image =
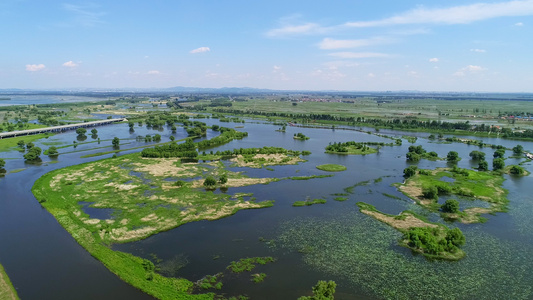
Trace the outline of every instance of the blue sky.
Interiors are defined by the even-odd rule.
[[[392,90],[519,92],[533,92],[533,0],[480,2],[451,0],[445,1],[310,1],[163,1],[119,0],[107,1],[1,0],[0,5],[0,88],[139,88],[183,86],[206,87],[248,87],[280,89],[387,91]]]

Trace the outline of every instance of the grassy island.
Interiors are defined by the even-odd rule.
[[[377,153],[379,151],[375,148],[368,146],[368,143],[362,143],[351,141],[350,142],[340,143],[333,143],[329,145],[325,148],[325,152],[331,154],[339,154],[356,155],[360,155]],[[382,143],[375,143],[378,144],[386,144]],[[378,145],[379,148],[383,145]]]
[[[310,138],[306,136],[302,133],[296,133],[298,134],[294,134],[293,139],[300,140],[306,140],[310,139]]]
[[[308,206],[316,204],[325,204],[327,201],[324,199],[316,199],[310,200],[312,199],[307,199],[304,201],[295,201],[293,204],[294,207]]]
[[[213,220],[229,216],[243,209],[255,209],[273,206],[273,201],[256,201],[252,194],[216,194],[211,191],[218,187],[225,188],[269,183],[281,179],[275,178],[251,178],[243,174],[227,170],[223,161],[188,162],[179,158],[147,158],[137,153],[73,166],[48,173],[37,180],[32,190],[37,199],[80,244],[123,280],[159,299],[213,299],[214,294],[192,295],[194,284],[186,279],[164,277],[157,273],[152,262],[126,253],[111,250],[108,246],[113,243],[122,243],[142,239],[162,231],[168,230],[189,222],[204,220]],[[288,160],[277,164],[292,163]]]
[[[0,264],[0,299],[3,300],[18,300],[19,298],[15,289],[12,284],[3,267]]]
[[[473,200],[474,199],[485,201],[491,205],[488,208],[484,207],[474,207],[468,208],[462,211],[452,212],[442,212],[444,217],[448,219],[454,219],[464,223],[478,223],[486,220],[479,215],[497,212],[506,212],[508,201],[507,196],[507,191],[501,187],[504,179],[499,172],[487,172],[468,170],[454,167],[452,168],[438,168],[434,170],[419,170],[413,176],[408,178],[403,184],[397,184],[400,191],[412,199],[418,204],[432,211],[438,212],[441,208],[437,201],[439,196],[446,195],[455,195],[459,197]]]
[[[347,168],[345,166],[337,164],[323,164],[325,165],[320,165],[316,166],[316,168],[323,171],[334,172],[345,171]]]
[[[450,229],[441,224],[429,222],[424,218],[409,211],[404,211],[397,215],[391,215],[380,212],[372,205],[362,202],[358,202],[357,204],[361,212],[391,226],[404,234],[399,244],[406,247],[429,258],[451,260],[459,260],[465,256],[465,252],[459,248],[466,241],[460,229]]]

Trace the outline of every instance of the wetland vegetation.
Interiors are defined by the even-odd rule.
[[[509,112],[508,103],[498,102],[501,112],[489,112],[475,124],[461,116],[477,104],[468,101],[452,107],[444,100],[401,100],[376,106],[373,97],[345,98],[346,103],[321,103],[281,101],[269,97],[244,97],[237,101],[218,100],[206,95],[197,101],[179,102],[172,99],[122,98],[95,103],[30,106],[0,110],[0,114],[11,127],[29,128],[125,115],[129,122],[99,128],[86,135],[88,131],[0,140],[3,150],[0,165],[9,180],[41,169],[33,190],[35,197],[86,250],[127,283],[159,299],[214,299],[260,295],[260,287],[269,287],[271,297],[276,297],[276,286],[284,286],[288,268],[303,278],[296,283],[301,295],[320,278],[335,279],[336,285],[320,281],[303,299],[329,299],[336,289],[351,297],[364,296],[373,299],[421,298],[421,288],[425,299],[462,298],[468,294],[480,298],[514,296],[518,299],[529,299],[533,293],[530,286],[531,250],[528,220],[517,215],[531,206],[522,197],[529,178],[530,164],[521,157],[533,148],[525,139],[519,144],[494,138],[527,138],[530,123],[523,121],[512,124],[499,118]],[[170,271],[170,262],[189,246],[190,262]],[[190,230],[195,238],[170,247],[171,236]],[[504,241],[495,228],[502,224],[516,235],[516,239]],[[155,249],[147,250],[151,242],[166,237],[168,245]],[[478,125],[488,120],[497,122],[502,129]],[[462,139],[443,135],[472,135],[476,137]],[[269,241],[256,243],[259,231]],[[304,143],[294,139],[309,136],[313,137]],[[336,173],[321,176],[317,169]],[[430,138],[418,131],[435,132]],[[151,252],[161,255],[162,261],[153,258]],[[376,154],[347,156],[329,154]],[[274,257],[281,263],[268,264]],[[312,206],[304,209],[290,206]],[[402,139],[412,144],[403,146]],[[95,161],[96,156],[108,157]],[[222,227],[234,223],[237,227]],[[402,115],[407,106],[410,112]]]

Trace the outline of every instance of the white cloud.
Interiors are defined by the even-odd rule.
[[[378,37],[374,38],[366,39],[344,40],[337,40],[329,38],[325,38],[319,45],[319,48],[328,50],[335,49],[352,48],[356,48],[366,46],[389,43],[392,40],[383,38]]]
[[[471,52],[481,53],[485,53],[487,51],[483,49],[470,49]]]
[[[74,61],[68,61],[64,63],[63,62],[62,66],[73,68],[73,67],[77,67],[78,65],[79,64],[72,62]]]
[[[156,70],[151,70],[147,72],[147,74],[152,75],[157,75],[161,74],[160,71]]]
[[[327,32],[327,28],[323,27],[316,23],[306,23],[301,25],[284,25],[281,27],[270,30],[266,33],[267,36],[272,37],[279,37],[295,35],[306,35],[323,33]]]
[[[281,69],[281,67],[276,65],[272,67],[274,68],[272,69],[276,70],[276,71]]]
[[[39,71],[45,68],[45,65],[43,64],[27,64],[26,66],[26,70],[32,72]]]
[[[525,25],[521,22],[516,23],[513,25],[518,26],[520,26],[518,27]]]
[[[439,59],[437,58],[431,58],[430,57],[429,62],[435,63],[439,62]]]
[[[107,13],[95,10],[100,7],[94,4],[86,5],[78,5],[65,3],[62,8],[71,13],[73,17],[72,22],[87,27],[92,27],[101,24],[105,23],[101,18]]]
[[[201,47],[194,49],[189,52],[193,54],[200,53],[209,52],[210,50],[210,48],[208,47]]]
[[[468,5],[458,6],[446,8],[438,8],[430,9],[422,7],[405,12],[392,17],[379,20],[369,21],[350,22],[343,24],[348,27],[368,27],[387,26],[403,24],[466,24],[474,22],[498,17],[521,16],[526,16],[533,15],[533,0],[526,0],[524,1],[512,1],[496,3],[479,3]]]
[[[375,78],[377,76],[373,73],[369,73],[368,72],[367,77],[371,78]]]
[[[381,58],[390,57],[390,55],[382,53],[368,52],[336,52],[334,53],[330,53],[329,56],[330,56],[349,59],[350,58]]]
[[[466,76],[466,74],[472,74],[479,73],[483,71],[486,71],[487,69],[480,66],[473,65],[469,65],[459,70],[453,74],[454,76],[461,77]]]

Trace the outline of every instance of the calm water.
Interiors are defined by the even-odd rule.
[[[411,264],[424,268],[442,270],[443,276],[475,263],[480,272],[490,272],[496,263],[490,253],[483,251],[484,242],[468,243],[469,239],[482,235],[513,245],[520,243],[520,254],[533,253],[533,223],[528,212],[533,211],[533,177],[515,178],[507,176],[504,185],[509,191],[509,212],[489,215],[487,224],[458,225],[467,237],[467,248],[468,257],[454,265],[431,262],[414,256],[406,249],[396,246],[397,233],[359,213],[354,202],[363,201],[374,205],[381,211],[394,214],[406,209],[413,209],[426,214],[432,220],[439,221],[438,215],[427,213],[413,205],[411,201],[396,190],[391,184],[403,181],[402,172],[407,165],[405,154],[410,144],[405,141],[402,146],[384,147],[376,154],[361,156],[326,155],[323,150],[328,143],[353,140],[387,142],[392,140],[354,131],[295,128],[288,127],[286,133],[276,132],[277,126],[267,124],[245,123],[243,130],[249,133],[248,137],[214,149],[219,150],[247,147],[277,146],[289,149],[311,151],[308,162],[293,166],[273,166],[274,170],[237,168],[250,176],[273,177],[302,176],[328,173],[315,169],[317,164],[336,163],[347,166],[347,172],[334,173],[334,177],[302,181],[284,180],[270,184],[229,189],[226,193],[251,192],[259,200],[275,200],[274,207],[258,210],[245,210],[222,220],[194,222],[137,242],[113,246],[114,249],[128,252],[147,258],[158,257],[164,266],[176,261],[184,267],[173,271],[174,275],[195,281],[208,274],[222,273],[231,261],[246,257],[271,256],[278,258],[277,262],[258,268],[252,272],[265,272],[268,278],[258,285],[250,282],[249,272],[242,275],[225,274],[222,292],[231,295],[247,294],[253,299],[293,299],[308,293],[317,280],[333,279],[338,283],[336,299],[376,299],[381,297],[372,291],[372,278],[353,280],[354,276],[362,277],[366,275],[321,268],[278,239],[291,226],[297,229],[294,220],[302,220],[301,225],[310,220],[326,228],[340,219],[353,220],[340,223],[339,232],[345,232],[342,226],[352,229],[370,225],[376,230],[388,232],[390,246],[386,249]],[[81,155],[107,150],[90,150],[96,147],[111,147],[111,141],[102,141],[100,145],[94,143],[61,149],[60,152],[83,151],[60,155],[58,161],[51,161],[44,155],[42,165],[27,165],[20,159],[7,159],[6,170],[25,169],[0,179],[0,258],[22,299],[145,299],[150,298],[121,281],[82,249],[46,210],[42,209],[31,193],[31,186],[39,176],[54,169],[111,156],[81,159]],[[126,123],[97,127],[101,140],[120,137],[123,149],[146,144],[136,142],[134,136],[159,133],[168,141],[170,130],[158,131],[141,127],[130,133]],[[467,154],[480,148],[461,144],[437,144],[420,137],[415,145],[421,145],[428,151],[436,151],[442,158],[451,150],[457,151],[462,158],[458,167],[469,168],[473,166]],[[38,141],[36,145],[46,150],[51,144],[71,144],[77,137],[73,131]],[[327,204],[307,207],[291,207],[294,201],[309,198],[326,198]],[[530,265],[529,259],[523,255],[510,255],[508,265]],[[345,202],[334,201],[334,193],[345,193],[344,189],[356,185]],[[432,162],[423,160],[417,165],[421,168],[445,167],[447,162]],[[533,282],[533,272],[517,272],[518,282]],[[483,139],[487,143],[501,144],[512,148],[518,142],[505,140]],[[483,281],[481,285],[491,286],[508,283],[502,278]],[[243,125],[236,123],[220,123],[216,120],[204,119],[199,121],[230,127]],[[405,134],[427,137],[427,133],[380,132],[400,137]],[[309,141],[297,141],[291,137],[299,131],[310,137]],[[22,158],[22,153],[14,151],[0,154],[4,158]],[[485,152],[490,166],[493,149],[480,149]],[[177,139],[187,136],[182,128],[175,135]],[[533,150],[533,143],[521,142],[525,149]],[[371,242],[363,237],[357,237],[359,243]],[[462,298],[476,298],[475,294],[464,294]],[[383,193],[398,196],[400,200],[387,197]],[[533,171],[532,165],[524,165],[529,171]],[[465,202],[462,207],[473,205]],[[263,240],[275,240],[269,244]],[[89,136],[85,142],[94,140]],[[509,248],[502,246],[501,251]]]

